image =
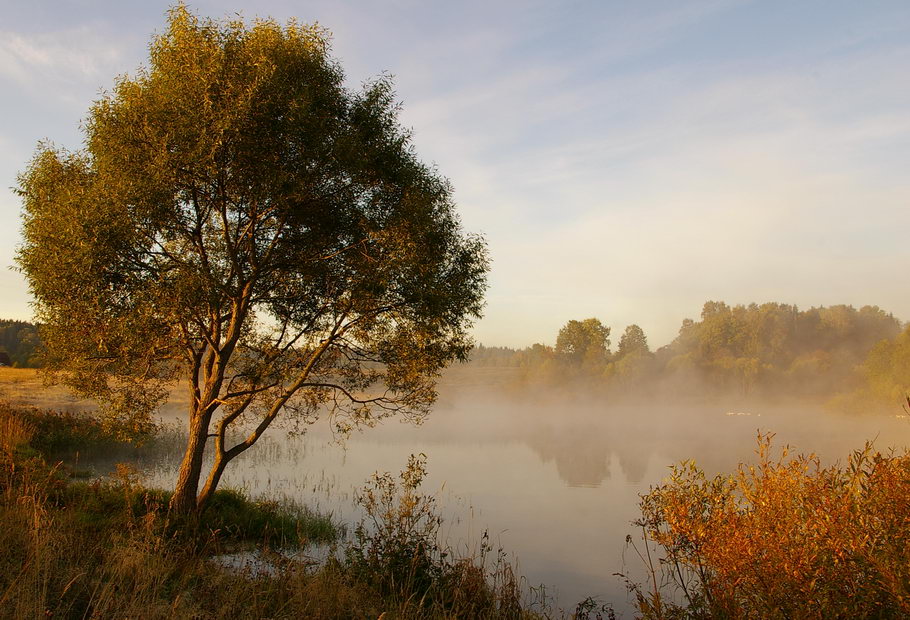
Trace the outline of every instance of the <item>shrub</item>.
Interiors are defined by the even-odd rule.
[[[346,550],[347,564],[353,578],[375,588],[385,599],[395,603],[399,614],[408,617],[517,618],[530,615],[522,608],[518,580],[500,548],[494,561],[488,563],[488,555],[492,549],[487,533],[483,535],[479,555],[457,558],[452,550],[440,542],[439,534],[442,518],[437,514],[435,497],[422,493],[420,487],[426,475],[426,455],[410,456],[406,469],[400,473],[398,483],[390,473],[375,473],[356,498],[366,515],[355,529],[353,540]]]
[[[785,447],[777,458],[771,458],[771,435],[759,436],[757,465],[740,465],[734,474],[709,478],[691,461],[674,467],[669,480],[642,497],[640,527],[662,550],[664,574],[683,596],[685,606],[667,602],[655,577],[646,592],[641,585],[632,585],[645,618],[810,618],[855,617],[896,618],[910,615],[910,455],[876,453],[869,444],[852,454],[846,464],[823,467],[816,456],[790,456]]]

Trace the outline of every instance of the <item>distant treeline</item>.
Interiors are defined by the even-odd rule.
[[[10,320],[0,320],[0,365],[22,367],[35,367],[40,366],[37,353],[39,342],[37,326],[29,322]]]
[[[723,393],[763,397],[779,395],[830,399],[837,396],[844,405],[857,396],[889,403],[902,402],[910,386],[910,329],[903,331],[899,319],[875,306],[864,306],[858,310],[846,304],[800,310],[794,305],[771,303],[730,306],[722,302],[706,302],[699,321],[685,318],[675,340],[653,352],[642,329],[637,324],[626,327],[613,351],[611,329],[596,318],[569,321],[558,333],[555,346],[536,344],[522,350],[479,346],[473,352],[472,363],[484,366],[512,366],[520,368],[523,380],[541,383],[582,381],[619,392],[687,394]]]

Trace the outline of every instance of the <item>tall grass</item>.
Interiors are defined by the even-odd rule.
[[[8,407],[4,407],[0,404],[0,448],[8,459],[12,458],[14,451],[21,446],[27,445],[32,440],[35,430],[32,424],[31,424],[20,415],[14,415]]]

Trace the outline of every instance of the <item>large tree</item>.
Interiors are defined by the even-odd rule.
[[[341,432],[395,413],[420,417],[434,401],[438,370],[469,352],[468,328],[481,311],[488,261],[484,240],[462,232],[448,182],[414,155],[409,133],[401,128],[389,79],[381,78],[354,92],[344,86],[342,68],[329,56],[327,36],[320,28],[262,20],[251,23],[199,19],[181,5],[171,10],[166,31],[152,40],[149,66],[121,79],[94,104],[85,123],[85,150],[73,153],[42,145],[19,181],[24,205],[24,240],[17,258],[30,283],[50,366],[80,392],[100,399],[109,413],[141,425],[166,396],[171,381],[182,379],[190,393],[188,438],[171,508],[185,513],[205,507],[228,463],[253,445],[279,416],[307,423],[326,413]],[[214,460],[205,473],[203,453],[208,445]]]

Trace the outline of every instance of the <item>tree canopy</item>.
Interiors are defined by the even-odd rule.
[[[893,405],[897,402],[910,404],[910,345],[910,327],[908,327],[892,339],[885,339],[878,342],[869,353],[861,368],[868,387],[868,391],[872,397]]]
[[[461,230],[449,182],[417,158],[409,132],[401,128],[390,80],[383,76],[355,92],[344,87],[342,68],[329,54],[328,34],[319,27],[259,20],[251,24],[197,18],[181,5],[170,10],[167,29],[151,43],[149,66],[123,78],[92,107],[84,125],[86,149],[73,153],[42,145],[19,181],[24,205],[24,241],[17,258],[30,283],[49,363],[80,391],[103,400],[112,414],[128,414],[138,425],[164,399],[168,382],[182,377],[191,393],[189,440],[172,506],[182,510],[204,506],[228,461],[250,447],[282,412],[307,423],[326,410],[340,432],[394,413],[420,417],[435,398],[434,379],[443,365],[465,356],[471,345],[467,330],[481,312],[488,262],[484,239]],[[197,499],[203,448],[213,438],[214,464]],[[244,421],[253,423],[246,438],[232,445],[228,429]]]
[[[630,355],[637,355],[646,354],[650,352],[646,336],[641,327],[636,324],[627,326],[620,339],[617,355],[621,358]]]
[[[555,349],[556,354],[571,364],[579,366],[585,365],[592,366],[604,363],[608,359],[610,342],[609,338],[610,328],[603,325],[598,318],[590,318],[582,321],[570,320],[560,330],[557,337]]]
[[[22,367],[34,367],[40,365],[40,355],[38,354],[39,340],[36,326],[28,322],[12,320],[0,320],[0,357],[0,361],[7,365]],[[3,355],[7,359],[2,359]]]

